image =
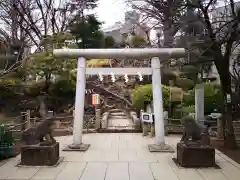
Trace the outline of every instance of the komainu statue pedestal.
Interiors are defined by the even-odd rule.
[[[33,166],[52,166],[56,164],[58,162],[59,158],[59,143],[57,142],[56,141],[52,135],[52,132],[54,125],[53,126],[54,118],[52,117],[46,119],[39,124],[35,127],[31,127],[23,131],[22,138],[25,143],[26,144],[22,146],[21,151],[21,160],[20,165]]]
[[[204,167],[214,167],[216,166],[215,159],[215,150],[214,148],[210,146],[210,138],[208,133],[208,129],[207,127],[197,123],[194,118],[190,116],[186,116],[181,119],[182,126],[183,125],[184,126],[183,133],[181,140],[177,145],[177,164],[183,167],[189,167],[193,168],[193,167],[197,168]]]
[[[33,166],[52,166],[56,164],[59,160],[59,143],[57,142],[53,143],[55,144],[47,145],[28,145],[22,146],[21,151],[21,161],[20,165]]]
[[[183,167],[211,167],[215,166],[215,149],[208,145],[187,145],[181,142],[177,144],[177,160],[179,165]]]

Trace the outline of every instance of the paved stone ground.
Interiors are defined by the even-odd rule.
[[[125,118],[121,118],[117,119],[113,118],[110,118],[109,121],[108,125],[108,129],[116,129],[114,128],[121,129],[133,129],[133,124],[131,119]]]
[[[25,180],[23,179],[40,180],[105,180],[239,180],[240,174],[240,165],[228,158],[217,150],[216,153],[216,160],[218,164],[222,169],[215,169],[211,168],[205,169],[189,169],[179,168],[173,163],[172,158],[176,156],[175,153],[152,153],[148,152],[147,146],[149,143],[153,143],[153,139],[146,137],[142,137],[141,134],[86,134],[84,137],[84,142],[92,144],[90,148],[87,152],[60,152],[61,156],[64,157],[63,161],[56,167],[24,167],[16,167],[20,157],[13,158],[6,162],[0,165],[0,179]],[[65,136],[57,138],[62,148],[72,142],[72,136]],[[166,136],[166,142],[175,146],[181,137],[178,136]]]

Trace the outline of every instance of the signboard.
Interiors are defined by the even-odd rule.
[[[152,123],[153,123],[153,117],[152,113],[150,113],[142,112],[141,115],[141,119],[143,122]]]
[[[183,90],[180,88],[173,87],[175,88],[170,88],[170,101],[178,102],[182,102],[183,96]]]
[[[231,95],[229,94],[226,95],[227,103],[231,103]]]
[[[99,105],[101,101],[100,100],[100,95],[98,94],[92,94],[92,105]]]

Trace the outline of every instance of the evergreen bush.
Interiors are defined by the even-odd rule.
[[[142,85],[135,88],[132,92],[132,102],[134,107],[138,110],[143,109],[144,107],[144,102],[147,101],[152,101],[152,85],[150,84],[146,84],[148,85]],[[163,103],[164,107],[167,107],[169,104],[169,96],[170,88],[168,86],[162,85],[163,91]]]
[[[222,95],[221,88],[220,84],[212,83],[208,83],[204,84],[204,110],[205,114],[209,114],[215,111],[216,110],[220,112],[222,112],[221,111],[223,104],[223,100]],[[195,89],[191,90],[190,90],[184,94],[183,105],[183,107],[190,107],[195,105]]]
[[[221,90],[221,86],[219,84],[213,83],[208,83],[204,84],[204,110],[205,114],[209,114],[215,111],[216,110],[220,112],[221,112],[223,101]],[[132,92],[132,102],[134,107],[138,110],[142,109],[144,106],[144,101],[152,101],[152,85],[150,84],[146,84],[148,85],[144,85],[136,87]],[[181,110],[183,115],[187,115],[190,113],[194,113],[195,111],[195,89],[190,90],[186,91],[188,92],[184,92],[183,103],[177,108]],[[170,87],[168,86],[162,85],[163,91],[163,106],[165,107],[169,107],[170,103],[169,98]]]
[[[0,160],[7,158],[12,156],[13,154],[14,139],[11,131],[7,129],[7,127],[3,125],[0,125]]]

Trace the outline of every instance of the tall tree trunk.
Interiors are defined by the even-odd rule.
[[[163,30],[164,41],[163,45],[166,49],[166,47],[170,48],[173,47],[174,42],[174,38],[172,26],[171,21],[170,23],[167,19],[163,24],[164,28],[163,26],[164,29]]]
[[[222,90],[223,94],[224,104],[224,115],[223,117],[225,130],[224,128],[224,146],[230,149],[233,149],[237,147],[236,145],[236,141],[234,133],[233,124],[233,106],[232,97],[231,82],[231,78],[229,70],[226,72],[226,66],[229,66],[228,60],[222,57],[221,59],[217,59],[218,62],[221,61],[220,63],[215,63],[220,76]]]

